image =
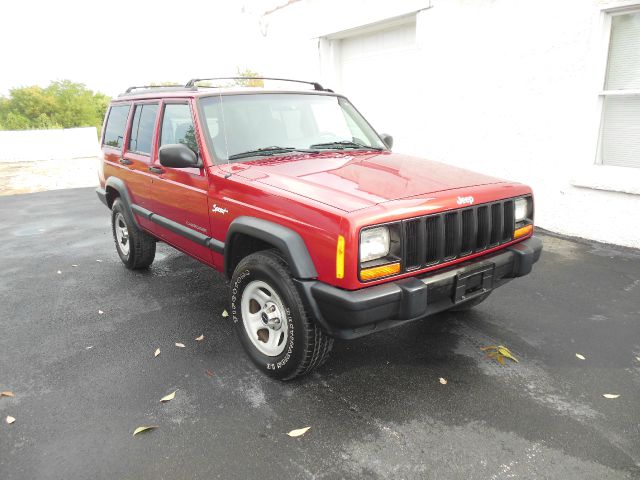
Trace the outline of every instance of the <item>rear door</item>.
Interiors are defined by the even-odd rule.
[[[173,168],[162,166],[159,161],[158,152],[161,145],[183,143],[199,155],[200,149],[197,139],[191,102],[185,99],[168,99],[162,102],[156,146],[150,167],[153,177],[149,194],[149,204],[148,209],[156,215],[152,232],[174,246],[208,263],[212,263],[212,251],[202,243],[202,239],[211,236],[208,214],[207,194],[208,190],[208,176],[205,168]]]
[[[125,144],[132,106],[131,103],[116,103],[111,105],[108,114],[102,141],[102,147],[104,158],[104,170],[105,180],[110,177],[114,177],[123,181],[129,188],[131,197],[134,193],[132,186],[137,182],[132,167],[132,163],[124,159],[124,150]]]
[[[159,100],[135,102],[132,113],[132,119],[130,123],[129,133],[126,139],[127,146],[123,155],[123,161],[126,167],[136,174],[132,179],[133,183],[129,186],[132,191],[132,201],[141,207],[148,208],[149,201],[148,192],[152,176],[150,172],[152,148],[154,143],[159,104]]]

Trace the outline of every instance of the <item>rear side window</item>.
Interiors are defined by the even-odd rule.
[[[135,106],[135,109],[128,149],[131,151],[144,154],[150,154],[151,150],[152,140],[158,108],[158,104],[143,104]]]
[[[192,149],[198,155],[198,147],[195,135],[194,125],[189,105],[185,104],[166,104],[164,111],[162,125],[160,146],[167,144],[175,144],[180,143],[185,145]]]
[[[124,133],[130,108],[130,105],[122,105],[112,106],[110,110],[104,134],[104,145],[116,148],[121,148],[123,144]]]

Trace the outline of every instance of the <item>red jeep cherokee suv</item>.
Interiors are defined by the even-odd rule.
[[[99,198],[112,211],[112,228],[117,252],[128,269],[146,268],[153,262],[157,241],[163,241],[225,274],[230,279],[229,309],[241,343],[253,362],[266,373],[281,379],[292,379],[321,365],[327,358],[335,338],[351,339],[449,309],[464,310],[480,303],[497,287],[514,278],[528,274],[541,254],[542,242],[533,235],[533,197],[529,187],[431,161],[390,152],[392,137],[378,134],[347,99],[315,83],[285,80],[308,88],[211,87],[212,83],[231,79],[194,79],[182,87],[132,87],[112,102],[103,127]]]

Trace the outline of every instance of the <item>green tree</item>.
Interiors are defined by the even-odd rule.
[[[0,129],[14,130],[33,129],[67,128],[89,126],[95,126],[100,131],[103,119],[110,100],[109,97],[99,92],[95,93],[82,84],[73,82],[69,80],[53,81],[45,88],[34,86],[23,87],[11,89],[8,97],[0,97]]]
[[[246,68],[242,70],[237,66],[237,73],[238,77],[245,77],[242,79],[238,79],[233,82],[237,85],[248,87],[264,87],[264,81],[256,78],[261,76],[259,73]]]

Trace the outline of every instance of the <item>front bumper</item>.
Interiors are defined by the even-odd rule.
[[[514,278],[523,276],[531,272],[533,264],[538,261],[542,250],[542,241],[535,236],[495,253],[422,275],[352,291],[343,290],[318,281],[297,281],[305,295],[307,302],[318,322],[333,336],[346,339],[358,337],[437,313],[462,304],[489,292]]]

